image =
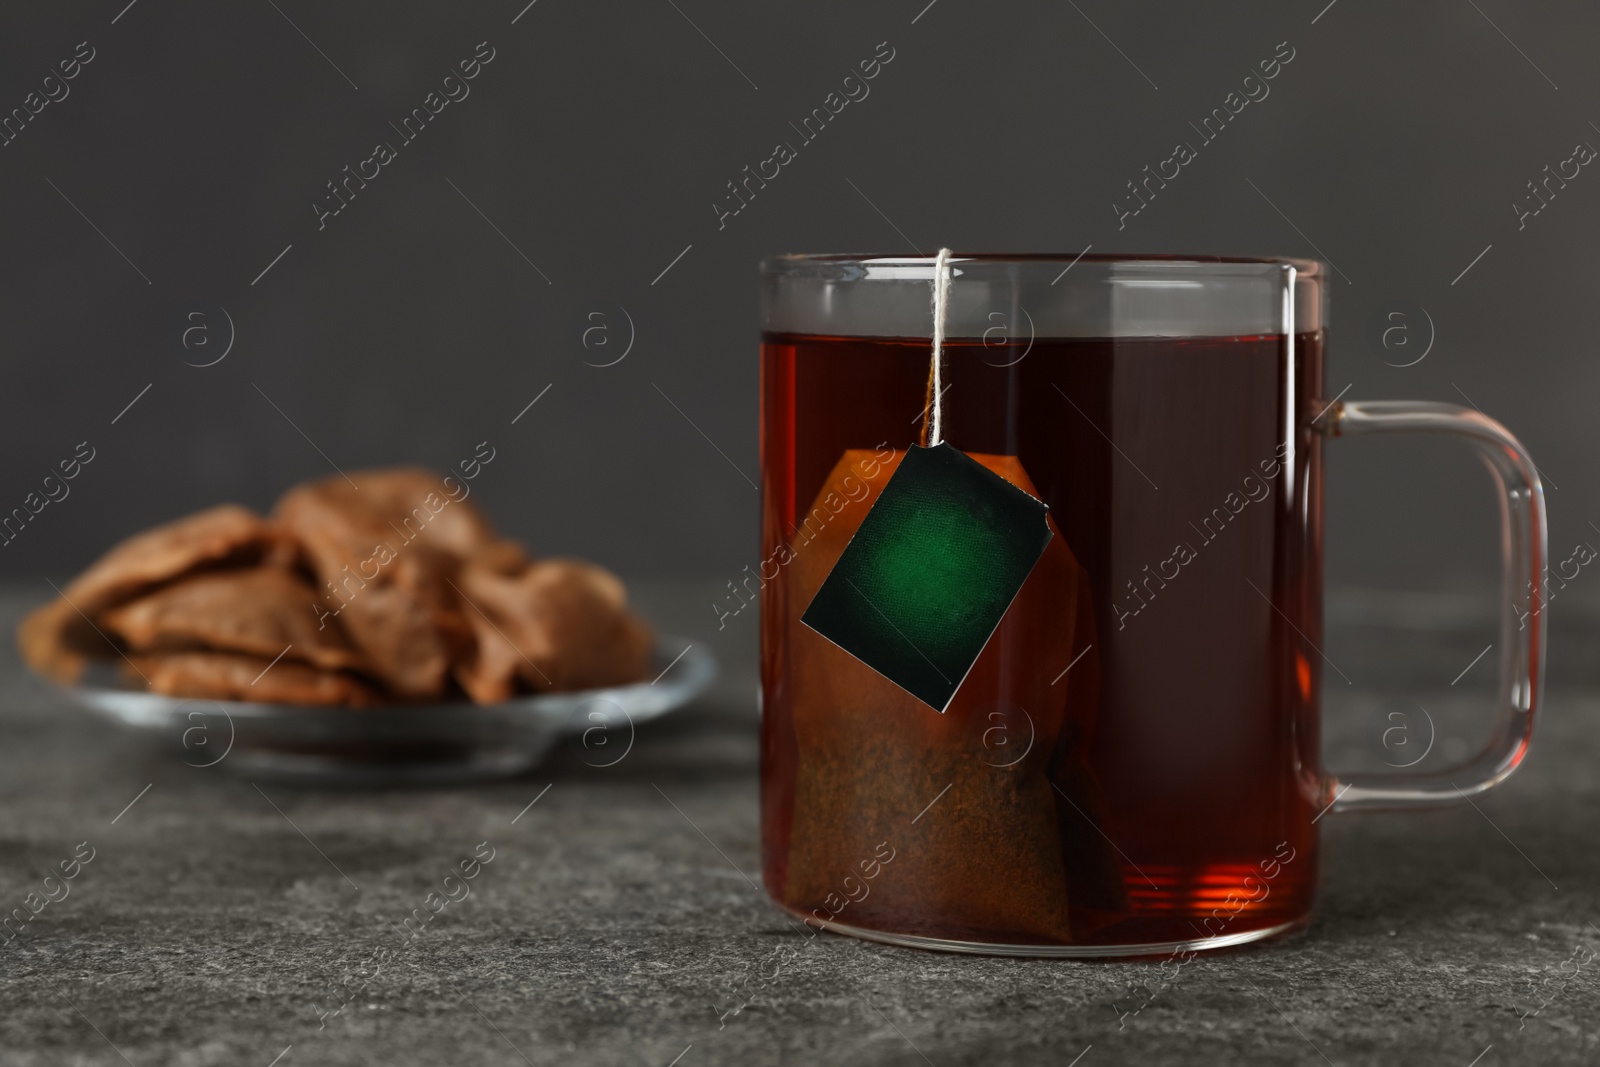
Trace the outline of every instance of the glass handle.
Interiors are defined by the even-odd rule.
[[[1498,713],[1494,730],[1483,750],[1464,766],[1433,772],[1327,775],[1325,802],[1335,811],[1420,808],[1456,802],[1486,791],[1511,776],[1526,755],[1532,737],[1542,684],[1545,650],[1543,611],[1531,610],[1545,603],[1547,524],[1544,496],[1537,470],[1523,445],[1500,424],[1477,411],[1450,404],[1418,401],[1339,402],[1326,425],[1332,437],[1414,430],[1463,436],[1479,450],[1499,487],[1502,535],[1502,584]],[[1530,611],[1519,614],[1513,609],[1526,590]]]

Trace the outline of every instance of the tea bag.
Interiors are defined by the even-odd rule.
[[[791,644],[796,776],[784,901],[817,919],[974,941],[1070,942],[1069,892],[1082,892],[1081,906],[1109,911],[1124,903],[1119,866],[1102,839],[1103,806],[1085,755],[1099,698],[1087,577],[1016,456],[961,453],[941,440],[941,353],[950,283],[949,250],[942,248],[935,262],[932,352],[924,446],[889,454],[847,450],[831,472],[814,505],[844,498],[865,502],[795,546],[785,621]],[[874,471],[860,497],[855,471]],[[989,739],[1002,722],[1004,754]]]
[[[851,449],[837,463],[817,499],[844,492],[855,468],[878,461],[887,475],[866,481],[869,507],[849,509],[796,549],[791,567],[790,632],[797,765],[785,902],[800,912],[838,921],[948,937],[962,930],[975,940],[1069,941],[1068,880],[1049,764],[1058,760],[1073,679],[1061,674],[1093,641],[1080,631],[1078,606],[1087,592],[1081,566],[1055,530],[941,716],[891,678],[798,620],[802,605],[810,605],[906,457]],[[998,699],[1024,710],[1026,724],[1011,741],[1024,756],[1001,759],[982,742],[984,716]],[[1030,496],[1036,493],[1017,457],[977,454],[969,458]],[[857,901],[844,881],[860,886],[860,868],[885,841],[895,854]]]

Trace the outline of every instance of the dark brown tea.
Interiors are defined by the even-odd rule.
[[[763,337],[762,798],[765,885],[782,905],[807,918],[887,933],[992,944],[1118,946],[1228,938],[1304,920],[1316,879],[1321,618],[1321,438],[1309,429],[1322,401],[1321,335],[946,342],[943,438],[1048,505],[1054,538],[943,716],[800,624],[799,617],[909,446],[921,442],[929,369],[929,340],[772,335]]]

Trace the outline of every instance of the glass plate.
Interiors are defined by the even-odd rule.
[[[241,775],[320,784],[370,785],[459,783],[511,776],[532,768],[563,736],[581,736],[585,762],[600,768],[618,763],[631,751],[637,726],[687,704],[710,685],[718,671],[714,655],[683,638],[659,637],[650,667],[655,681],[584,691],[532,694],[487,707],[460,701],[361,709],[180,698],[130,688],[113,664],[92,664],[81,684],[65,689],[71,698],[98,715],[148,735],[192,767],[222,767]]]

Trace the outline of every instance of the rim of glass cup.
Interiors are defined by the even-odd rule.
[[[1154,253],[1083,253],[951,253],[952,276],[946,334],[950,339],[1053,338],[1223,337],[1318,332],[1325,326],[1328,268],[1319,260],[1294,257],[1203,256]],[[931,335],[929,292],[936,256],[926,254],[792,253],[761,260],[762,330],[770,334],[925,338]]]
[[[1178,253],[1026,253],[952,252],[951,263],[967,262],[997,264],[1074,263],[1143,263],[1202,268],[1246,265],[1265,266],[1291,266],[1306,276],[1321,276],[1325,271],[1322,262],[1309,258],[1276,256],[1256,257],[1182,254]],[[930,269],[937,255],[920,253],[784,253],[765,257],[759,265],[763,273],[793,271],[809,265],[832,264],[898,266],[925,266]]]

